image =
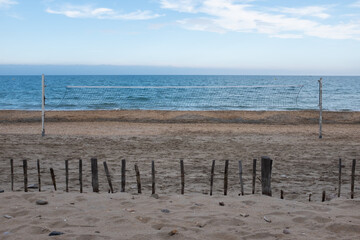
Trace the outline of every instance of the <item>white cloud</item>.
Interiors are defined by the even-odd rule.
[[[271,37],[277,38],[292,39],[298,39],[303,38],[303,36],[298,34],[278,34],[276,35],[272,35]]]
[[[134,12],[126,13],[121,13],[117,12],[112,9],[108,8],[95,8],[91,6],[81,6],[67,5],[58,10],[54,10],[49,8],[45,11],[52,14],[58,14],[66,16],[72,18],[88,18],[107,19],[130,20],[146,20],[156,18],[161,16],[158,14],[154,14],[150,11],[144,11],[138,10]]]
[[[13,5],[19,4],[18,3],[18,2],[11,0],[0,0],[0,9],[3,8],[8,8],[12,6]]]
[[[302,37],[306,35],[316,37],[332,39],[355,39],[360,40],[360,26],[359,22],[350,23],[326,24],[305,18],[310,16],[315,17],[323,21],[331,16],[325,13],[326,8],[314,6],[302,8],[287,8],[265,9],[256,8],[255,4],[252,5],[251,1],[227,0],[206,0],[202,1],[194,0],[161,0],[160,3],[162,8],[180,12],[185,12],[189,14],[194,14],[194,18],[189,18],[178,20],[179,24],[186,29],[216,32],[222,33],[231,31],[238,32],[254,32],[267,34],[273,37],[290,38],[295,38]],[[201,17],[196,17],[195,13],[201,15]]]
[[[178,0],[176,1],[162,0],[160,1],[162,8],[163,8],[175,10],[181,12],[194,13],[198,12],[195,9],[200,6],[200,5],[202,1],[198,0]]]
[[[328,9],[327,8],[319,6],[308,6],[310,7],[298,8],[281,8],[280,7],[279,12],[291,14],[297,16],[310,16],[319,18],[324,19],[326,19],[330,17],[330,15],[324,12]]]

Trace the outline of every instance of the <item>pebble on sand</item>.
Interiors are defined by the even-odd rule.
[[[155,193],[156,194],[153,194],[150,196],[156,199],[159,199],[159,195]]]
[[[63,232],[53,231],[49,233],[49,236],[54,236],[63,235],[64,233]]]
[[[161,212],[166,213],[170,213],[170,210],[166,209],[162,209]]]
[[[196,226],[200,228],[203,228],[206,224],[198,222],[196,222]]]
[[[285,234],[290,234],[290,231],[288,229],[284,229],[283,232]]]
[[[37,200],[36,203],[38,205],[47,205],[48,203],[48,201],[44,200]]]
[[[38,185],[36,184],[31,184],[27,186],[29,187],[27,188],[32,189],[38,189]]]
[[[167,234],[170,236],[172,236],[178,233],[179,232],[175,229],[171,231]]]
[[[264,220],[267,222],[271,223],[271,219],[265,216],[264,215]]]

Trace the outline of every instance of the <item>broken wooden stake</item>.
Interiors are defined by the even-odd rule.
[[[225,164],[224,177],[224,195],[227,195],[228,185],[228,170],[229,160],[225,160]]]
[[[111,183],[111,178],[108,168],[106,161],[103,162],[105,172],[106,174],[107,179],[109,186],[111,194],[112,193],[114,192],[113,190],[112,181]]]
[[[91,164],[92,180],[92,184],[93,192],[99,192],[99,188],[98,175],[98,169],[97,158],[91,158]]]
[[[50,172],[52,181],[54,188],[55,191],[57,191],[56,182],[55,176],[53,168],[50,168]]]
[[[210,196],[212,196],[213,188],[214,173],[215,165],[215,160],[213,160],[212,163],[211,171],[210,182]]]
[[[272,166],[273,160],[268,157],[264,156],[265,157],[261,157],[261,177],[262,189],[262,193],[263,195],[272,196],[271,185],[271,180]]]
[[[140,172],[138,167],[136,163],[134,166],[135,167],[136,177],[137,183],[138,193],[140,194],[142,193],[141,186]]]

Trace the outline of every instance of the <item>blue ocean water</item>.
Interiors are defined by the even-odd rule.
[[[85,110],[108,109],[138,109],[161,110],[299,110],[318,109],[319,86],[318,82],[319,76],[252,76],[188,75],[128,75],[113,76],[105,75],[78,76],[65,75],[63,76],[45,76],[46,88],[46,110]],[[0,109],[25,110],[41,110],[41,76],[0,76]],[[323,109],[335,111],[360,111],[360,76],[323,76]],[[120,88],[67,88],[67,86],[123,86]]]

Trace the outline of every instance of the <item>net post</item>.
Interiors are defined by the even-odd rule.
[[[45,117],[45,78],[43,73],[42,75],[42,136],[45,136],[45,129],[44,125]]]
[[[319,85],[319,137],[321,140],[322,136],[322,79],[321,77],[319,81],[318,79]]]

